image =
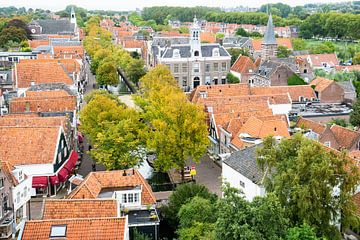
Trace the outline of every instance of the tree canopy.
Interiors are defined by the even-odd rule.
[[[354,221],[354,205],[352,201],[352,195],[359,180],[359,175],[357,167],[352,160],[348,158],[345,152],[328,151],[318,143],[304,137],[300,134],[295,134],[292,139],[283,139],[278,145],[272,137],[265,139],[263,148],[258,151],[258,162],[263,170],[267,172],[268,174],[265,180],[265,185],[267,193],[274,193],[279,199],[281,204],[285,209],[290,219],[292,225],[300,225],[305,222],[315,229],[316,233],[320,236],[325,236],[331,239],[339,239],[340,233],[332,223],[341,223],[343,227],[349,226],[350,222]],[[341,213],[341,221],[339,218],[339,213]]]

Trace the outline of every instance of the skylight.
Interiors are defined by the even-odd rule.
[[[51,228],[50,234],[50,238],[62,237],[66,237],[66,233],[67,225],[52,225]]]

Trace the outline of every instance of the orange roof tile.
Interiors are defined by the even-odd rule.
[[[288,48],[289,49],[293,49],[292,45],[291,40],[290,38],[276,38],[276,39],[278,46],[284,46]],[[262,49],[262,45],[263,39],[252,39],[252,44],[255,51],[260,51]]]
[[[326,126],[317,122],[316,122],[312,120],[301,117],[297,120],[296,126],[301,128],[310,129],[314,132],[318,134],[322,134],[325,130]]]
[[[251,94],[256,95],[269,95],[285,93],[289,93],[290,97],[293,102],[299,102],[300,97],[303,97],[308,99],[315,98],[316,98],[315,92],[314,91],[311,87],[310,85],[299,85],[295,86],[281,86],[261,87],[257,87],[251,88]]]
[[[141,175],[137,170],[133,170],[128,170],[108,171],[95,172],[91,172],[84,180],[69,196],[70,199],[96,198],[99,194],[102,189],[106,188],[129,187],[133,187],[141,185],[142,187],[141,201],[142,205],[156,204],[156,199],[153,193],[151,188],[145,179]],[[123,176],[124,171],[125,171],[127,175]]]
[[[84,56],[84,47],[82,46],[54,46],[52,47],[54,58],[65,58],[62,56],[66,55],[67,59],[69,54],[70,56],[71,54],[72,58],[83,58]]]
[[[347,128],[342,127],[334,124],[330,128],[340,146],[341,147],[345,147],[343,148],[349,149],[357,142],[359,141],[360,137],[360,132],[354,131]]]
[[[66,225],[66,236],[64,239],[71,240],[77,240],[81,239],[88,240],[92,239],[103,240],[115,239],[118,240],[124,240],[125,234],[126,220],[125,216],[121,218],[101,218],[79,219],[50,220],[36,220],[28,221],[25,223],[21,238],[23,240],[48,240],[50,237],[51,227],[55,225]],[[64,238],[50,238],[53,239],[62,239]]]
[[[116,200],[104,199],[45,199],[43,207],[43,219],[61,219],[84,218],[95,218],[118,217],[118,205]],[[68,210],[71,209],[71,211]]]
[[[0,126],[0,161],[6,161],[15,166],[19,165],[38,164],[53,164],[55,152],[58,142],[58,138],[60,131],[60,127],[14,127]]]
[[[360,215],[360,192],[359,192],[353,196],[353,201],[355,205],[356,209],[356,213],[359,217]]]
[[[322,92],[323,91],[333,83],[335,82],[332,80],[327,79],[322,77],[317,77],[312,81],[311,81],[310,85],[313,86],[315,86],[315,91],[320,92]]]
[[[42,63],[47,63],[51,62],[54,63],[58,63],[62,65],[60,66],[63,66],[67,73],[80,72],[81,70],[81,64],[80,60],[76,59],[55,59],[39,58],[34,60],[32,59],[24,59],[20,60],[22,64],[30,63],[31,64],[35,62]]]
[[[28,40],[29,46],[29,47],[33,49],[38,47],[40,46],[44,46],[45,44],[45,46],[49,45],[49,40]]]
[[[10,113],[17,113],[40,112],[62,112],[75,111],[77,108],[77,101],[76,96],[69,95],[65,91],[61,90],[53,90],[55,91],[31,92],[27,92],[30,96],[25,97],[13,98],[10,102],[9,106],[10,110]]]
[[[0,117],[0,127],[57,127],[61,126],[64,128],[69,120],[65,116],[53,117],[45,117],[31,116],[30,114],[30,118],[27,114],[14,115],[16,114],[11,114],[5,117],[4,116]]]
[[[338,71],[342,70],[345,71],[343,70],[352,71],[360,71],[360,64],[356,65],[346,66],[336,66],[336,70]]]
[[[201,32],[200,34],[200,38],[202,42],[212,43],[216,43],[216,35],[214,33],[206,32]]]
[[[145,46],[145,41],[137,40],[125,40],[121,42],[121,45],[125,48],[141,48]]]
[[[255,71],[257,67],[255,65],[251,58],[247,56],[244,56],[240,55],[233,65],[232,64],[231,70],[237,72],[241,74],[245,74],[250,73]]]
[[[15,65],[15,81],[18,88],[27,88],[31,86],[31,82],[34,82],[35,84],[48,83],[63,83],[67,85],[72,85],[73,81],[67,74],[61,65],[57,63],[51,61],[47,62],[40,62],[36,60],[35,60],[25,62],[23,61]]]
[[[336,53],[326,53],[322,54],[317,54],[301,55],[297,57],[302,58],[309,58],[311,63],[313,67],[323,67],[323,63],[327,63],[331,66],[329,67],[335,67],[339,65],[340,64],[337,57]]]
[[[264,138],[271,135],[274,136],[290,137],[290,135],[288,129],[288,125],[285,119],[274,119],[270,120],[260,119],[254,116],[251,116],[241,128],[239,131],[238,135],[241,134],[248,134],[252,137],[259,138]]]

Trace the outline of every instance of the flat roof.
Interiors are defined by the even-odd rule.
[[[350,107],[345,104],[335,104],[313,103],[309,104],[311,105],[301,104],[294,104],[292,105],[292,109],[290,113],[300,116],[306,117],[319,116],[328,116],[345,115],[349,115],[352,110]]]

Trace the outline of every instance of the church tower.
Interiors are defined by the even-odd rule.
[[[270,13],[268,21],[266,30],[262,44],[262,48],[261,57],[263,60],[272,59],[270,58],[275,58],[277,54],[277,49],[278,45],[276,41],[274,30],[273,21],[271,13]]]
[[[193,57],[200,56],[201,56],[201,42],[200,37],[201,29],[197,20],[196,16],[195,15],[194,20],[192,27],[190,29],[190,39],[191,53]]]
[[[75,29],[77,26],[77,22],[75,14],[74,7],[72,7],[71,10],[70,18],[70,22],[73,24],[75,24]]]

